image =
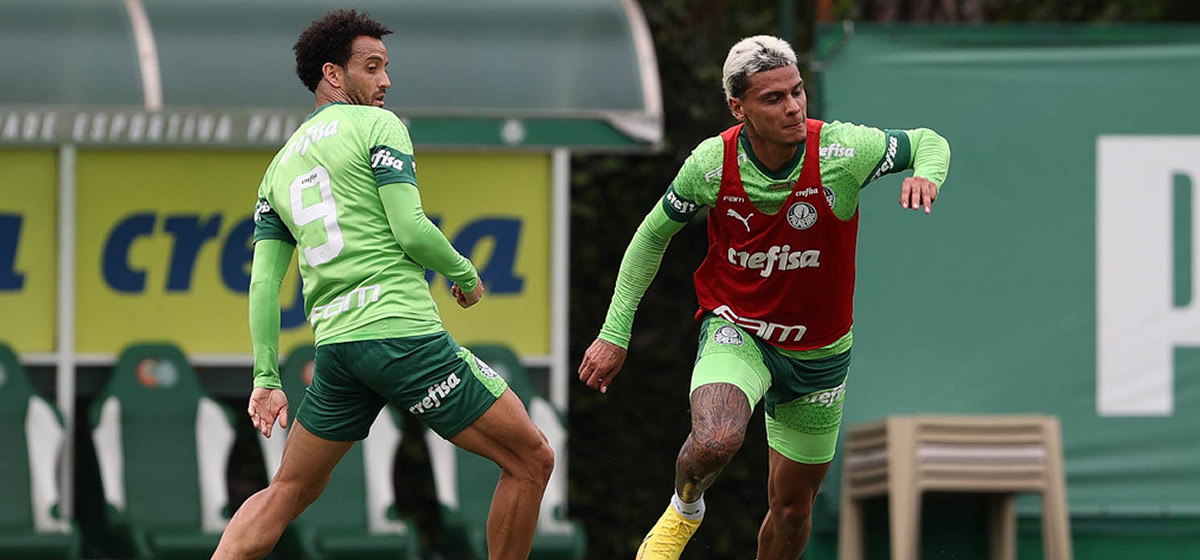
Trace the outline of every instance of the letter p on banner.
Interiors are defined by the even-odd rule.
[[[1097,339],[1097,413],[1102,416],[1170,416],[1174,408],[1174,354],[1177,347],[1200,346],[1200,310],[1194,296],[1200,293],[1200,258],[1176,248],[1200,248],[1200,229],[1193,224],[1200,213],[1200,194],[1193,191],[1200,182],[1200,136],[1100,136],[1097,141]],[[1188,195],[1176,196],[1177,179],[1184,178],[1192,191]],[[1188,208],[1175,208],[1177,201],[1189,201]],[[1190,294],[1182,300],[1173,294]]]

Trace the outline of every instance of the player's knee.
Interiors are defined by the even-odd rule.
[[[274,547],[274,543],[268,543],[255,541],[251,543],[241,543],[232,550],[233,557],[238,558],[264,558],[271,552]]]
[[[275,481],[264,491],[269,493],[269,502],[280,511],[286,512],[293,519],[318,498],[322,489],[321,486],[301,484],[291,481]]]
[[[547,484],[554,468],[555,458],[554,450],[542,436],[539,442],[531,452],[526,456],[530,478],[543,487]]]
[[[776,523],[785,527],[794,528],[799,528],[803,526],[810,520],[812,513],[812,499],[798,498],[796,499],[779,499],[775,500],[770,504],[771,514]]]
[[[254,558],[265,558],[271,551],[274,546],[268,546],[258,542],[236,542],[229,540],[222,540],[218,550],[214,551],[213,560],[223,560],[229,558],[235,559]]]
[[[692,448],[696,467],[703,472],[713,472],[720,469],[729,464],[742,445],[745,436],[738,434],[726,434],[704,437],[695,439],[695,444]]]
[[[554,451],[544,436],[539,431],[538,436],[527,444],[511,448],[511,453],[496,460],[506,475],[527,481],[532,484],[544,487],[548,482],[554,467]]]

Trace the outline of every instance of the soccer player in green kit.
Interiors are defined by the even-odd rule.
[[[271,551],[287,524],[319,496],[336,464],[356,440],[363,439],[380,410],[389,402],[408,410],[453,444],[497,462],[502,472],[494,494],[487,526],[489,559],[527,559],[531,547],[541,499],[553,467],[553,452],[517,397],[496,372],[455,343],[444,329],[424,276],[427,267],[450,278],[457,303],[465,309],[479,302],[485,291],[473,265],[452,247],[422,211],[411,142],[403,123],[382,105],[389,86],[387,49],[380,38],[391,30],[355,11],[333,11],[303,31],[294,48],[300,80],[315,94],[316,108],[271,162],[259,189],[249,302],[254,357],[254,387],[247,410],[257,428],[268,438],[276,421],[287,428],[289,407],[278,376],[279,288],[294,252],[298,250],[306,309],[316,342],[315,375],[290,429],[281,464],[269,486],[248,499],[230,520],[213,559],[261,558]]]
[[[670,238],[704,207],[708,207],[709,251],[695,275],[701,338],[691,380],[691,429],[676,462],[675,491],[669,506],[639,546],[637,560],[677,560],[706,513],[702,496],[741,446],[754,405],[764,402],[769,450],[768,510],[758,536],[757,560],[794,560],[802,554],[810,534],[812,504],[835,451],[850,360],[855,253],[860,189],[884,174],[914,169],[901,186],[900,206],[929,213],[949,168],[949,143],[929,129],[885,130],[846,123],[807,119],[807,99],[792,48],[780,38],[756,35],[732,46],[723,68],[723,83],[730,111],[742,123],[699,144],[685,162],[667,192],[641,224],[624,256],[606,320],[596,341],[587,349],[578,374],[589,387],[605,392],[624,362],[636,307],[655,274]]]

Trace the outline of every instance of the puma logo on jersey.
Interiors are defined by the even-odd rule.
[[[727,258],[729,263],[738,267],[753,270],[761,270],[760,276],[768,277],[776,271],[787,271],[805,268],[814,268],[819,267],[820,250],[791,251],[789,244],[781,246],[771,246],[766,252],[757,252],[737,251],[732,248],[728,249]]]
[[[732,209],[727,209],[727,215],[741,221],[745,226],[748,233],[751,229],[748,222],[750,217],[752,217],[755,213],[751,213],[743,218],[736,210]]]

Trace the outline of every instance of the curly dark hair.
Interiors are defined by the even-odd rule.
[[[314,22],[301,34],[293,47],[296,57],[296,71],[299,78],[310,91],[314,92],[323,76],[322,67],[327,61],[345,67],[351,56],[351,46],[354,39],[360,36],[368,36],[378,39],[387,34],[391,34],[392,30],[362,13],[352,10],[333,10]]]

